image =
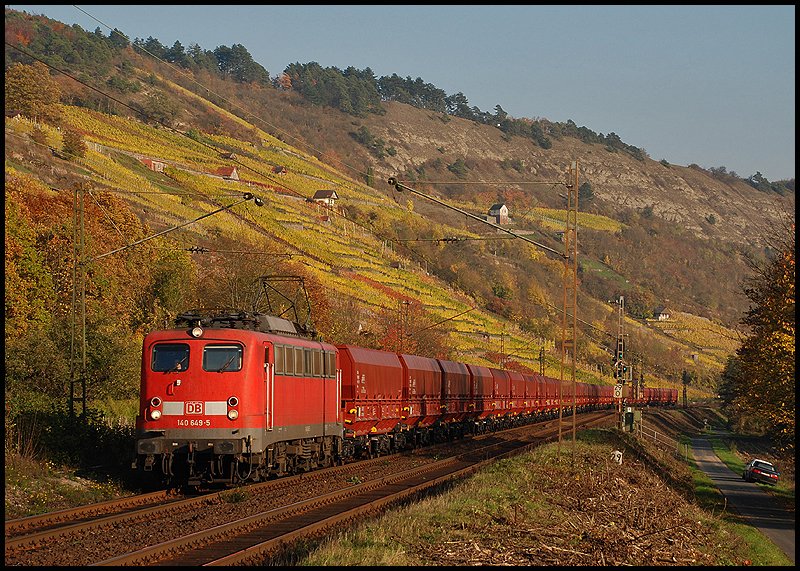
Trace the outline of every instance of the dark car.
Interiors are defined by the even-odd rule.
[[[780,474],[772,463],[759,459],[754,459],[746,464],[741,477],[746,481],[750,482],[757,481],[769,484],[777,484]]]

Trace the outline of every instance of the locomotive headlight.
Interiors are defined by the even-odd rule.
[[[203,332],[204,332],[202,328],[198,326],[193,328],[190,333],[193,337],[198,338],[202,336]]]
[[[160,419],[162,414],[160,410],[156,409],[150,411],[150,416],[152,420],[156,421]]]
[[[234,409],[239,403],[237,396],[230,396],[227,401],[227,405],[230,407],[227,413],[228,418],[231,420],[236,420],[238,417],[238,411]]]

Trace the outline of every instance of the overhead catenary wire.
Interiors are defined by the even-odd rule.
[[[30,57],[39,61],[52,69],[69,77],[79,83],[86,86],[137,113],[143,115],[147,118],[141,111],[122,102],[101,90],[85,83],[71,74],[53,66],[30,53],[6,42],[10,47],[14,48]],[[495,227],[500,230],[508,233],[513,237],[519,237],[544,249],[562,256],[564,255],[544,245],[538,243],[499,226],[494,225],[475,215],[448,204],[443,201],[438,201],[443,205],[459,212],[467,216]],[[203,142],[191,137],[186,133],[172,127],[161,121],[157,121],[164,127],[172,131],[187,137],[207,147],[218,151],[219,147]],[[274,181],[274,178],[261,172],[254,168],[233,158],[234,162],[263,176],[268,180]],[[93,259],[98,259],[125,249],[131,246],[138,244],[146,240],[140,240],[102,255]],[[301,194],[275,180],[278,186],[303,198],[307,198]],[[369,228],[357,222],[350,220],[353,223],[364,228],[377,236],[381,236],[373,228]],[[166,232],[182,227],[186,224],[182,224],[145,239],[148,240],[161,235]],[[551,181],[529,181],[530,184],[558,184]],[[405,246],[411,253],[429,263],[429,261],[426,256],[422,256]],[[490,183],[499,184],[510,184],[512,181],[490,181]],[[204,215],[188,224],[206,217],[208,215]],[[323,206],[330,208],[327,204]],[[202,197],[207,199],[210,197]]]
[[[540,185],[544,184],[548,185],[561,184],[561,183],[550,181],[498,181],[425,181],[425,184],[471,184],[494,185],[515,185],[536,184]],[[141,111],[130,106],[116,98],[94,87],[83,82],[72,75],[64,71],[54,67],[33,55],[25,52],[24,50],[20,50],[28,56],[38,60],[55,70],[65,74],[80,83],[139,114],[142,114]],[[240,161],[232,159],[238,164],[253,171],[271,181],[281,188],[294,193],[302,197],[302,195],[280,183],[272,177]],[[499,230],[512,234],[513,237],[517,237],[530,242],[546,250],[559,255],[564,255],[544,245],[528,239],[523,236],[498,226]],[[152,54],[140,46],[135,46],[140,49],[185,76],[186,74],[174,66]],[[479,219],[478,217],[450,205],[444,204],[448,207],[479,220],[485,222],[483,219]],[[159,121],[164,127],[188,137],[187,133],[182,132],[167,125],[163,121]],[[483,237],[481,238],[461,238],[464,239],[502,239],[506,237]],[[219,147],[213,146],[208,144],[203,141],[197,141],[210,148],[219,149]],[[253,117],[260,119],[239,106],[238,107]],[[370,231],[376,234],[373,228],[366,228]],[[111,33],[120,33],[118,30],[114,29]],[[231,104],[236,105],[224,98],[222,99]],[[429,261],[426,257],[422,256],[422,260]],[[205,87],[195,81],[196,84]],[[414,250],[408,250],[415,254]],[[395,242],[401,240],[391,240]],[[212,94],[211,90],[207,90]]]
[[[466,211],[448,204],[444,201],[416,190],[400,182],[395,177],[390,177],[387,182],[398,191],[406,190],[430,200],[490,226],[496,229],[507,233],[532,244],[546,251],[557,255],[564,259],[565,254],[547,246],[529,239],[508,229],[490,222]]]
[[[61,73],[81,84],[119,103],[139,115],[149,119],[148,115],[141,110],[133,107],[115,98],[101,90],[84,82],[73,75],[59,68],[52,65],[24,49],[6,42],[6,45],[45,65],[54,71]],[[229,160],[256,173],[272,183],[278,188],[306,200],[310,200],[310,198],[284,184],[274,177],[263,172],[234,158]],[[204,141],[200,141],[190,136],[188,132],[184,132],[169,125],[162,120],[152,119],[163,127],[171,131],[191,139],[199,144],[218,152],[222,147],[212,145]],[[342,214],[337,212],[344,219],[385,241],[390,240],[372,228],[365,225]],[[412,257],[422,261],[426,264],[430,262],[428,258],[407,246],[403,245],[405,249]],[[333,211],[331,206],[323,204],[326,209]],[[214,200],[208,197],[203,197],[208,200]]]
[[[148,116],[137,109],[124,103],[102,91],[84,82],[73,75],[58,68],[41,59],[25,50],[6,42],[7,45],[42,63],[51,69],[63,74],[84,86],[88,87],[130,109],[139,115]],[[264,177],[268,180],[275,183],[277,187],[301,198],[308,200],[308,197],[281,183],[270,176],[254,168],[235,159],[231,159],[236,163]],[[211,145],[205,142],[197,140],[189,136],[187,132],[183,132],[168,125],[162,121],[156,121],[160,124],[171,131],[187,137],[200,144],[216,151],[220,151],[220,147]],[[348,221],[378,236],[381,236],[373,229],[369,228],[358,222],[343,216]],[[418,254],[411,249],[406,247],[414,256],[422,259],[427,263],[428,259]],[[205,199],[216,202],[209,197],[201,195]],[[329,209],[331,208],[327,205],[322,205]]]
[[[322,155],[323,151],[259,117],[199,82],[190,75],[179,68],[151,53],[142,46],[136,46],[136,49],[140,50],[157,60],[168,66],[187,79],[221,100],[242,111],[249,117],[256,119],[262,124],[294,141],[298,142],[300,147],[304,147],[312,150],[318,155]],[[555,184],[547,181],[423,181],[427,184],[445,184],[449,185],[458,184],[503,185],[515,185]],[[130,38],[118,29],[111,26],[79,7],[73,6],[78,10],[108,29],[110,34],[117,34],[123,37],[126,41],[131,42]],[[338,162],[360,176],[368,176],[365,172],[340,160]],[[737,206],[733,205],[745,219],[752,219]],[[770,234],[763,225],[759,227],[763,235]],[[743,198],[738,189],[732,189]]]
[[[310,145],[305,141],[257,116],[246,109],[213,90],[207,86],[199,82],[193,77],[179,68],[157,56],[149,51],[143,46],[137,45],[135,49],[140,50],[156,60],[169,67],[192,83],[193,83],[232,107],[243,112],[246,117],[255,119],[261,124],[282,135],[295,142],[295,146],[312,150],[318,155],[322,155],[323,151]],[[116,33],[133,45],[129,37],[116,28],[112,28],[107,24],[79,7],[74,7],[110,30],[110,34]],[[367,176],[367,173],[346,163],[339,161],[342,165],[346,167],[351,171],[363,177]]]

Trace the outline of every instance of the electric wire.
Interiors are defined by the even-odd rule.
[[[101,90],[91,86],[70,74],[54,66],[23,49],[6,42],[6,45],[42,63],[51,69],[63,74],[81,84],[86,86],[134,111],[138,115],[143,115],[146,119],[150,119],[146,114],[112,97]],[[273,177],[262,172],[249,165],[243,163],[237,159],[230,159],[234,162],[262,176],[268,180],[275,183],[279,188],[306,200],[310,199],[306,196],[282,183]],[[350,218],[328,205],[323,204],[324,207],[354,224],[385,241],[390,241],[376,230]],[[165,128],[171,131],[187,137],[205,146],[218,152],[221,148],[193,138],[186,133],[174,128],[162,121],[153,119]],[[420,254],[408,246],[403,246],[410,256],[427,264],[432,261],[425,256]],[[203,198],[211,200],[208,196]]]
[[[549,181],[471,181],[467,182],[463,181],[424,181],[424,184],[473,184],[494,185],[541,184],[557,184]],[[91,89],[128,108],[141,115],[139,110],[135,109],[112,96],[102,91],[79,80],[70,74],[61,70],[57,69],[38,58],[21,50],[29,56],[40,61],[52,69],[60,72]],[[191,79],[194,83],[230,104],[240,109],[250,116],[255,118],[279,132],[283,132],[282,130],[264,121],[243,108],[220,96],[201,84]],[[141,46],[136,46],[137,49],[140,49],[171,68],[180,74],[188,78],[189,76],[168,62],[166,62],[149,52]],[[239,161],[234,161],[244,167],[248,168],[270,180],[289,191],[293,191],[293,189],[288,189],[278,181],[276,181],[271,177]],[[392,242],[423,241],[427,241],[424,239],[418,239],[414,240],[410,239],[402,240],[393,238]],[[468,238],[459,238],[458,241],[472,239],[503,239],[498,237]],[[110,26],[98,20],[76,6],[76,8],[80,10],[104,25],[110,29]],[[117,33],[123,36],[126,40],[130,41],[127,37],[116,29],[112,29],[112,33]],[[350,221],[357,224],[374,233],[374,229],[368,228],[351,220]],[[174,129],[167,125],[164,126],[184,135],[186,134]],[[435,241],[452,241],[452,239],[438,239]],[[430,260],[422,256],[426,263]],[[17,49],[15,46],[5,43],[11,47]],[[582,323],[589,325],[585,322],[581,320]],[[211,148],[219,149],[219,147],[213,147]],[[204,197],[206,200],[210,197]],[[139,192],[143,194],[146,192]],[[361,174],[365,174],[358,171]],[[299,193],[295,193],[301,196]],[[96,201],[96,198],[92,198]]]

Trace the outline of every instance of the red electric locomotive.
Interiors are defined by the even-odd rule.
[[[139,414],[136,423],[137,438],[135,466],[145,472],[153,472],[162,479],[194,485],[216,482],[232,483],[329,465],[340,459],[343,421],[339,400],[341,389],[336,346],[300,337],[290,321],[270,316],[236,313],[208,318],[192,313],[179,316],[176,329],[152,332],[145,337],[143,344]]]

